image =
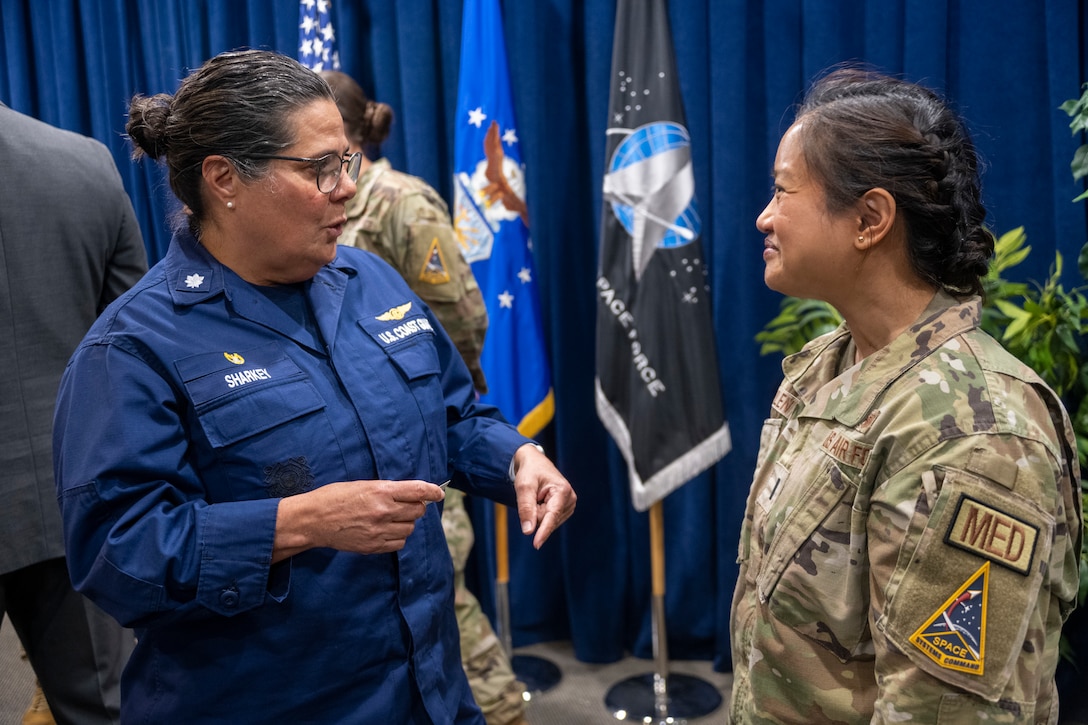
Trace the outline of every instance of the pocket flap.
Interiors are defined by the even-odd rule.
[[[179,360],[175,364],[194,407],[194,411],[211,445],[218,448],[229,445],[325,407],[324,402],[315,388],[295,362],[289,358],[277,342],[247,350],[203,353]]]

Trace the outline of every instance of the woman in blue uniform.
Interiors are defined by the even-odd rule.
[[[138,644],[122,680],[122,719],[127,722],[483,723],[461,669],[453,605],[452,571],[437,508],[443,482],[513,505],[537,547],[574,511],[576,494],[545,456],[491,408],[476,403],[470,374],[434,316],[394,270],[369,253],[336,246],[359,170],[359,155],[349,155],[341,117],[326,81],[288,57],[262,50],[219,54],[185,79],[175,96],[134,97],[127,129],[139,155],[165,159],[172,188],[188,212],[164,259],[102,315],[75,353],[61,383],[55,423],[55,470],[74,585],[138,634]]]

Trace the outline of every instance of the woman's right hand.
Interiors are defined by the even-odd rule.
[[[276,562],[311,548],[321,547],[366,554],[395,552],[404,547],[407,538],[414,529],[416,520],[423,516],[428,503],[444,500],[444,492],[440,486],[423,481],[360,480],[331,483],[305,493],[281,499],[278,509],[272,560]]]

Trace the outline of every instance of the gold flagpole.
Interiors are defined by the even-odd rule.
[[[496,503],[495,508],[496,590],[496,602],[500,641],[506,653],[515,676],[526,686],[529,697],[533,693],[545,692],[555,686],[561,680],[561,673],[557,665],[545,658],[533,655],[512,655],[512,632],[509,599],[509,577],[508,510],[506,506]]]
[[[508,588],[509,582],[508,521],[507,509],[505,505],[497,503],[494,506],[496,554],[496,595],[502,645],[507,655],[508,659],[512,658],[512,636],[511,631]]]
[[[653,651],[656,667],[653,678],[654,708],[659,718],[668,718],[668,651],[665,618],[665,570],[663,504],[660,500],[651,506],[649,513],[651,558],[652,628],[652,639]]]

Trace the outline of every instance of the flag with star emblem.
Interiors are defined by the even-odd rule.
[[[615,25],[604,176],[602,221],[597,285],[596,404],[599,417],[626,459],[634,508],[643,511],[718,461],[732,448],[721,399],[708,277],[700,239],[700,220],[696,209],[690,143],[680,93],[665,0],[619,0]]]
[[[331,0],[300,0],[299,21],[299,38],[298,59],[301,64],[316,71],[329,70],[339,70],[341,66],[336,46],[336,41],[331,14]]]
[[[464,9],[455,138],[454,191],[454,223],[461,248],[474,273],[486,303],[490,323],[480,361],[490,390],[482,399],[498,407],[523,435],[534,437],[553,418],[554,402],[529,233],[529,218],[525,200],[525,176],[519,146],[498,0],[465,0]]]

